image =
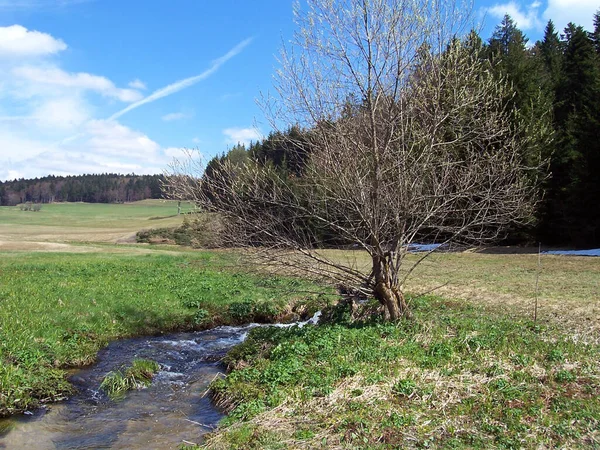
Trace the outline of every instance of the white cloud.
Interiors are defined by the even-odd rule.
[[[88,135],[87,144],[93,152],[104,155],[110,155],[119,156],[132,159],[143,159],[156,157],[160,149],[159,145],[144,134],[133,130],[115,121],[105,120],[93,120],[86,125],[84,133]]]
[[[192,149],[172,147],[164,149],[164,153],[166,157],[167,157],[171,160],[175,160],[184,161],[190,158],[195,158],[196,151]]]
[[[514,1],[510,1],[509,3],[497,4],[487,9],[490,15],[501,19],[506,14],[510,15],[513,20],[518,27],[523,30],[538,30],[543,28],[543,24],[539,17],[539,8],[541,5],[539,1],[534,1],[533,3],[526,5],[519,4]]]
[[[238,44],[223,56],[213,61],[209,69],[198,75],[181,80],[157,90],[150,95],[132,104],[112,115],[109,119],[117,119],[128,112],[141,106],[173,94],[193,85],[207,78],[217,71],[222,65],[242,51],[245,47],[251,43],[252,38],[248,38]]]
[[[0,126],[0,179],[7,176],[5,174],[11,170],[17,170],[17,167],[13,167],[13,164],[32,158],[54,147],[53,143],[40,139],[31,137],[24,133],[19,133],[10,123],[8,127],[4,127]],[[18,171],[24,172],[22,169]]]
[[[7,171],[6,180],[14,180],[22,178],[24,178],[23,174],[17,171],[11,170]]]
[[[248,145],[251,141],[255,141],[259,140],[263,137],[260,131],[254,128],[228,128],[222,131],[226,138],[226,143],[231,145],[235,145],[239,143],[246,145]]]
[[[543,14],[545,20],[552,20],[559,31],[563,30],[569,22],[573,22],[574,24],[583,26],[587,31],[593,31],[593,16],[600,8],[600,3],[596,0],[548,0],[548,5]]]
[[[180,120],[187,117],[187,115],[181,112],[177,112],[179,113],[170,113],[163,116],[162,115],[162,120],[168,122],[173,121]]]
[[[171,159],[161,149],[159,145],[143,133],[129,128],[117,122],[101,120],[91,120],[82,126],[82,132],[72,140],[58,143],[45,139],[30,139],[26,132],[19,133],[10,128],[2,128],[0,123],[0,180],[13,179],[15,174],[27,177],[44,176],[50,174],[65,175],[74,174],[112,172],[121,173],[160,173]]]
[[[41,126],[53,129],[59,129],[70,130],[81,125],[90,118],[86,105],[78,97],[64,97],[62,98],[53,98],[43,103],[34,110],[32,117]]]
[[[546,8],[541,12],[542,4],[540,1],[536,0],[531,3],[522,4],[514,0],[504,3],[496,4],[486,10],[492,17],[501,18],[508,13],[520,29],[525,30],[531,30],[542,31],[548,20],[552,20],[560,33],[570,21],[582,26],[589,31],[593,31],[593,16],[600,8],[600,3],[596,0],[548,0]]]
[[[54,54],[66,49],[67,45],[61,40],[55,38],[48,34],[37,31],[30,31],[26,28],[20,25],[14,25],[6,27],[0,27],[0,56],[37,56]]]
[[[27,45],[8,43],[8,38],[0,39],[0,50],[18,56],[14,58],[4,58],[0,51],[0,180],[17,177],[109,172],[161,173],[174,156],[182,157],[186,153],[181,149],[173,147],[164,148],[145,133],[120,124],[116,119],[130,110],[180,91],[214,74],[219,68],[249,45],[251,39],[244,40],[214,62],[202,74],[178,81],[154,92],[144,98],[140,92],[146,86],[139,79],[133,80],[124,88],[117,87],[109,78],[89,73],[65,71],[55,55],[66,48],[66,44],[48,34],[28,31],[17,25],[11,32],[24,34]],[[114,99],[132,103],[106,120],[97,120],[98,116]],[[165,116],[165,120],[175,120],[192,114],[174,112]],[[0,11],[7,1],[0,0]]]
[[[138,79],[136,79],[127,84],[129,85],[128,86],[134,89],[143,90],[147,89],[147,87],[145,83]]]
[[[118,99],[124,102],[133,102],[139,100],[142,96],[138,91],[130,89],[125,89],[117,88],[113,82],[104,77],[81,72],[82,73],[68,73],[57,67],[53,67],[45,68],[33,66],[22,66],[13,69],[12,74],[19,79],[39,84],[52,85],[67,88],[71,88],[95,91],[105,96]]]

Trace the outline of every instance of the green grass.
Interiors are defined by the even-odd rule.
[[[323,325],[298,329],[261,328],[253,330],[247,340],[229,353],[226,361],[233,370],[227,377],[212,383],[214,399],[229,412],[220,431],[209,436],[207,448],[528,448],[598,448],[600,433],[600,346],[575,341],[561,331],[464,303],[450,302],[438,297],[413,299],[415,320],[394,324],[376,321],[351,323],[345,310]]]
[[[142,221],[149,220],[153,221],[176,216],[177,212],[177,202],[173,201],[153,200],[146,200],[137,202],[120,204],[86,203],[60,203],[44,204],[39,212],[21,211],[18,206],[12,207],[0,206],[0,222],[6,225],[31,225],[71,227],[90,227],[94,228],[106,226],[118,228],[122,226],[133,226]],[[181,211],[186,212],[192,208],[186,203]]]
[[[70,392],[70,386],[65,380],[65,368],[87,364],[93,361],[97,351],[111,340],[122,337],[178,330],[202,329],[221,324],[235,324],[258,320],[265,322],[297,318],[300,314],[311,314],[327,300],[323,297],[301,292],[314,291],[314,285],[296,279],[239,274],[227,270],[231,256],[205,252],[197,252],[178,255],[156,252],[148,255],[124,255],[104,253],[0,253],[0,415],[12,414],[61,397]]]
[[[178,226],[182,223],[184,214],[177,216],[177,201],[145,200],[144,201],[122,204],[58,203],[44,204],[39,212],[22,211],[17,207],[0,206],[0,241],[31,241],[64,242],[74,241],[93,242],[113,242],[128,233],[133,233],[145,228]],[[189,204],[182,204],[182,212],[191,211],[193,207]]]
[[[160,369],[159,364],[151,360],[139,359],[135,359],[130,367],[124,368],[120,370],[109,372],[104,378],[100,387],[111,399],[116,400],[122,399],[125,395],[127,391],[143,387],[147,387],[151,382],[154,375]]]

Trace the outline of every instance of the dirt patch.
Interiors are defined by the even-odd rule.
[[[103,251],[99,248],[84,246],[79,246],[63,243],[47,242],[25,241],[0,241],[0,251],[28,251],[51,252],[72,252],[81,253]]]

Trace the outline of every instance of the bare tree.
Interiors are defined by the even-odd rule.
[[[295,124],[303,127],[310,145],[310,156],[301,177],[288,176],[271,166],[250,161],[240,166],[225,162],[202,181],[202,166],[191,160],[173,164],[166,181],[173,197],[191,199],[204,208],[221,213],[231,245],[261,247],[272,262],[324,275],[355,291],[376,297],[391,320],[409,313],[403,293],[405,279],[422,258],[400,271],[412,242],[486,242],[499,237],[507,225],[526,221],[532,216],[536,195],[536,168],[523,167],[523,151],[531,151],[531,145],[510,119],[514,111],[504,109],[507,86],[495,79],[488,65],[468,43],[456,39],[468,19],[460,14],[464,7],[449,0],[308,0],[308,11],[295,10],[299,27],[293,42],[282,50],[281,68],[276,77],[277,94],[263,102],[273,126]],[[330,236],[368,252],[372,263],[368,271],[330,258],[318,248],[325,244],[323,236]]]

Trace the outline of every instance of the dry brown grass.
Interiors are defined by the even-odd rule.
[[[416,293],[438,287],[437,292],[441,295],[473,302],[499,310],[509,314],[533,317],[536,293],[535,289],[538,258],[536,254],[490,254],[463,252],[464,253],[434,255],[419,266],[407,284],[407,290]],[[600,258],[548,255],[542,255],[539,272],[538,319],[542,321],[558,322],[572,328],[578,338],[598,340],[600,331]]]
[[[536,294],[536,278],[538,271],[538,253],[517,253],[512,249],[502,248],[497,252],[488,250],[484,252],[468,251],[453,253],[434,253],[421,262],[407,279],[405,291],[413,294],[434,293],[453,299],[468,301],[498,310],[510,315],[533,318]],[[600,258],[571,256],[548,255],[542,254],[539,271],[538,310],[537,316],[539,321],[557,323],[573,330],[573,338],[598,341],[600,337]],[[371,259],[364,251],[323,250],[322,254],[330,260],[366,272],[370,270]],[[412,254],[405,260],[404,271],[408,270],[420,256]],[[260,269],[281,273],[283,268],[267,264]],[[298,275],[302,274],[293,268],[285,268],[286,272]]]
[[[50,247],[34,243],[128,243],[135,242],[135,234],[142,229],[179,226],[183,222],[184,215],[177,216],[176,202],[156,200],[146,200],[138,202],[125,204],[60,203],[44,205],[40,212],[24,212],[15,207],[0,207],[0,240],[5,250],[50,249]],[[189,210],[191,206],[185,205],[184,211]]]

